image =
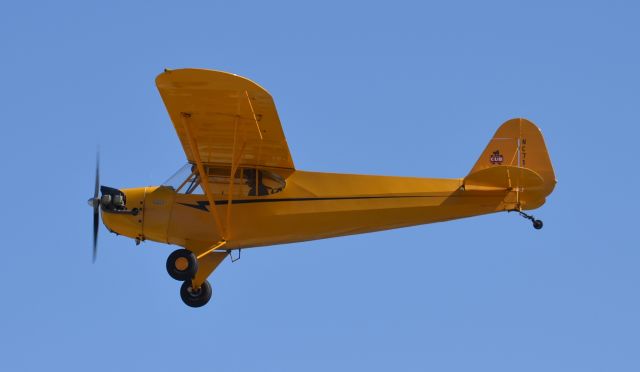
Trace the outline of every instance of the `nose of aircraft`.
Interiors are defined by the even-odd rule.
[[[101,196],[97,196],[88,200],[89,205],[93,207],[96,217],[94,221],[96,225],[94,230],[97,230],[97,214],[101,215],[103,223],[110,231],[134,239],[138,242],[148,240],[168,242],[168,230],[173,203],[176,193],[172,188],[160,186],[120,189],[104,186],[100,186]]]
[[[110,231],[135,239],[144,239],[143,233],[144,207],[146,188],[132,188],[119,190],[119,189],[101,186],[102,195],[100,201],[103,222]]]

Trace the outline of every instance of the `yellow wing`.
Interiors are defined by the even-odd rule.
[[[278,173],[285,178],[293,172],[294,166],[272,97],[264,88],[249,80],[233,74],[218,71],[198,69],[181,69],[177,70],[167,70],[156,78],[156,84],[173,123],[188,160],[192,163],[196,162],[185,125],[189,125],[190,131],[195,141],[202,162],[208,166],[228,166],[268,168]]]

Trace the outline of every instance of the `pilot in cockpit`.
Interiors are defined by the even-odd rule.
[[[263,175],[261,171],[251,168],[244,170],[245,177],[247,181],[247,185],[250,187],[249,196],[261,196],[269,194],[269,189],[264,185],[263,180]]]

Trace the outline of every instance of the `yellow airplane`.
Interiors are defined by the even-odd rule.
[[[542,228],[543,223],[523,211],[539,208],[555,187],[556,179],[541,132],[532,122],[522,118],[510,119],[499,128],[467,176],[453,179],[420,178],[322,173],[296,170],[271,96],[264,88],[245,78],[225,72],[199,69],[164,70],[156,79],[156,84],[183,147],[188,163],[163,185],[137,188],[117,189],[100,185],[97,164],[94,197],[88,200],[94,211],[93,257],[95,262],[100,214],[109,232],[135,239],[136,244],[148,240],[181,246],[168,257],[166,266],[170,277],[183,282],[180,292],[182,300],[190,307],[201,307],[211,299],[212,290],[207,278],[231,251],[248,248],[350,235],[430,223],[505,211],[514,211],[531,220],[535,229]]]

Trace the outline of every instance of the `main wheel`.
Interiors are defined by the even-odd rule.
[[[194,308],[203,306],[208,303],[212,296],[212,288],[209,282],[206,280],[203,282],[199,289],[194,289],[190,280],[184,282],[181,287],[180,292],[181,297],[184,303],[189,306]]]
[[[169,255],[167,259],[166,266],[167,272],[174,280],[185,281],[192,279],[197,272],[198,268],[197,258],[192,252],[186,249],[178,249]]]
[[[543,225],[543,222],[540,220],[534,220],[533,223],[533,227],[537,230],[542,229]]]

